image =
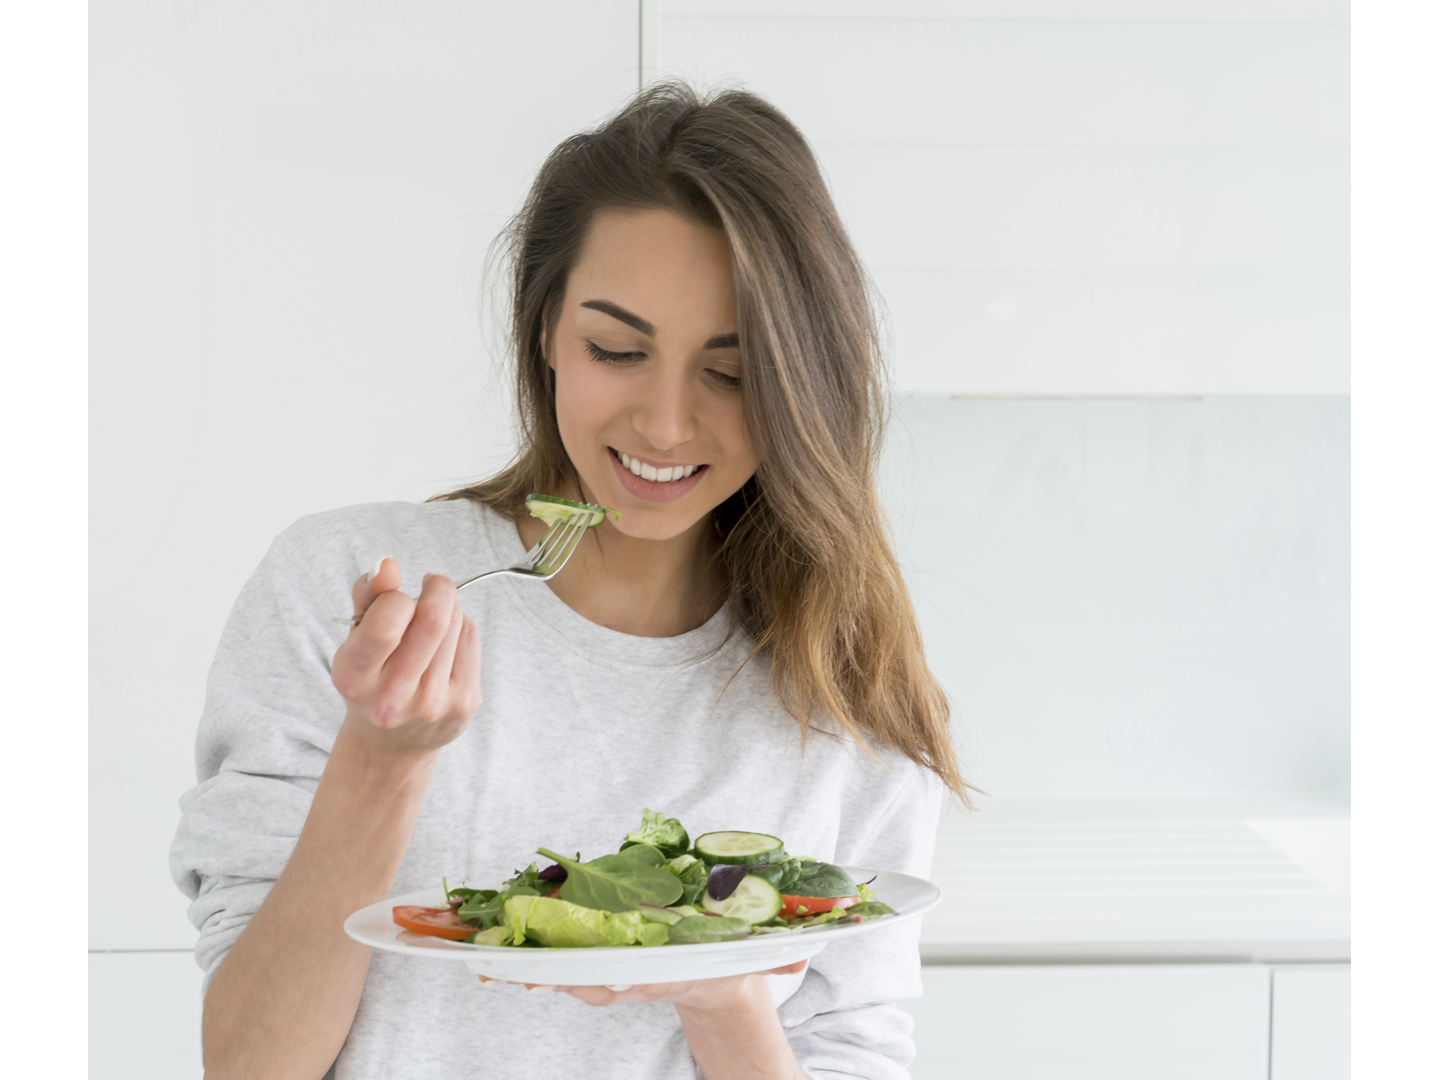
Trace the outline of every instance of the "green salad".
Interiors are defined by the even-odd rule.
[[[895,914],[865,883],[858,883],[840,866],[786,853],[781,839],[767,834],[736,831],[707,832],[693,841],[679,820],[646,808],[638,829],[625,836],[617,852],[585,861],[541,847],[536,851],[550,863],[534,862],[492,890],[445,886],[447,908],[396,907],[394,921],[410,931],[490,946],[575,947],[653,946],[717,942]]]

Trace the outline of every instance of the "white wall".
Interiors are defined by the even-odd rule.
[[[186,947],[195,939],[165,865],[180,794],[193,784],[193,742],[206,671],[230,604],[276,532],[304,513],[362,501],[420,498],[484,471],[503,453],[509,437],[476,317],[481,264],[489,239],[518,205],[532,173],[555,142],[612,110],[639,83],[635,2],[353,4],[335,2],[97,3],[92,12],[92,262],[91,947]]]
[[[930,662],[957,707],[956,729],[973,782],[995,796],[1147,794],[1272,790],[1346,790],[1349,785],[1349,398],[1337,396],[1232,396],[1183,399],[981,399],[917,394],[896,403],[887,453],[887,484],[900,553],[919,614]]]
[[[717,85],[735,79],[775,100],[816,144],[854,236],[892,310],[900,389],[985,394],[1345,393],[1348,385],[1348,10],[1332,0],[1221,4],[1184,0],[895,0],[888,2],[666,0],[661,6],[659,49],[661,69]]]

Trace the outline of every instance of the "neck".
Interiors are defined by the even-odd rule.
[[[671,637],[696,629],[719,610],[725,596],[711,562],[715,544],[709,514],[685,533],[664,541],[638,539],[622,535],[609,520],[589,531],[562,572],[546,583],[565,604],[592,622],[620,632],[643,637]],[[546,526],[535,518],[526,518],[516,526],[527,550],[543,536]]]

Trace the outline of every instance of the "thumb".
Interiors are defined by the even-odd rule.
[[[805,970],[808,965],[808,959],[804,959],[784,966],[769,970],[764,974],[781,975],[793,974]]]
[[[362,616],[375,599],[382,594],[399,588],[401,581],[400,569],[396,561],[389,557],[380,557],[369,572],[357,579],[352,589],[352,599],[355,617]]]

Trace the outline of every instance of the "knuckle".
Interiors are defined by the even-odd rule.
[[[337,667],[332,670],[332,683],[341,696],[348,700],[356,696],[358,688],[358,681],[348,667]]]
[[[392,693],[382,693],[376,697],[371,707],[371,715],[377,726],[388,728],[398,726],[405,716],[405,703],[399,696]]]
[[[443,698],[432,692],[425,692],[417,695],[412,710],[417,721],[425,723],[432,723],[444,717],[445,711]]]
[[[418,609],[411,623],[418,632],[427,636],[437,636],[444,633],[450,626],[450,613],[446,611],[438,611],[433,607],[428,605]]]

